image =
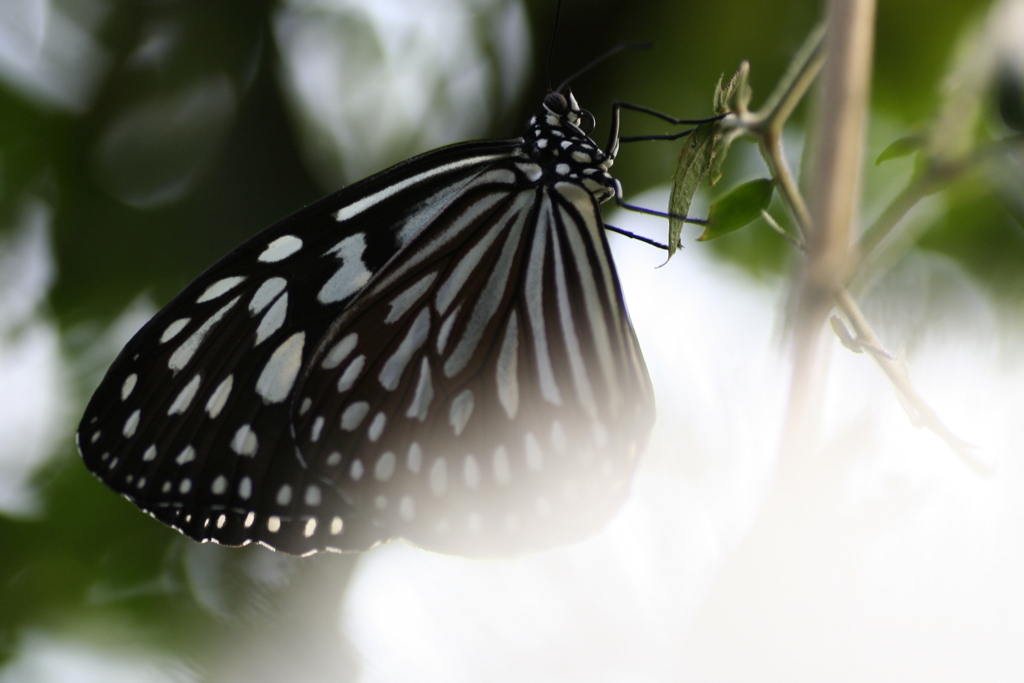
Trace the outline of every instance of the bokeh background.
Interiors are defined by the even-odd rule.
[[[871,362],[832,343],[818,452],[781,491],[775,477],[788,377],[784,312],[792,269],[791,248],[762,222],[712,243],[695,243],[692,227],[683,234],[686,248],[662,269],[663,253],[617,236],[611,238],[630,309],[658,391],[659,421],[631,501],[604,534],[578,546],[510,562],[466,561],[391,543],[363,555],[290,558],[259,548],[231,549],[195,544],[140,513],[92,478],[78,460],[72,436],[85,401],[124,341],[187,282],[246,237],[343,184],[434,146],[466,139],[517,135],[548,87],[621,41],[653,41],[655,49],[621,54],[576,79],[572,90],[599,121],[594,138],[604,143],[610,103],[620,98],[682,117],[707,116],[716,79],[749,59],[757,105],[822,13],[818,1],[566,0],[547,68],[556,3],[544,0],[4,0],[0,16],[0,682],[545,681],[1019,681],[1024,674],[1024,329],[1024,181],[1019,156],[1006,154],[941,186],[909,214],[902,240],[857,286],[863,308],[890,350],[903,352],[922,395],[994,468],[987,478],[972,472],[932,435],[916,428]],[[967,121],[966,147],[1009,136],[984,73],[960,68],[999,23],[1024,42],[1024,11],[994,20],[987,0],[887,0],[880,4],[862,213],[865,225],[911,180],[914,158],[871,164],[892,140],[928,131],[966,81],[975,96],[953,119]],[[662,209],[680,144],[625,145],[615,169],[633,203]],[[697,197],[698,215],[719,191],[767,173],[755,149],[737,144],[720,187]],[[608,223],[664,240],[664,222],[608,210]],[[784,139],[794,166],[798,165],[813,100],[799,110]],[[625,135],[665,132],[659,122],[626,113]]]

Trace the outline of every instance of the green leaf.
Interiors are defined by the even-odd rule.
[[[737,72],[723,88],[724,72],[720,77],[716,85],[713,97],[713,110],[716,115],[729,111],[729,104],[735,94],[739,72]]]
[[[722,84],[724,74],[719,78],[713,97],[713,110],[716,115],[745,108],[749,100],[749,87],[748,80],[749,66],[745,61],[726,85]],[[721,168],[732,142],[736,139],[736,135],[722,135],[719,127],[716,131],[716,136],[711,153],[711,164],[706,177],[711,186],[717,185],[722,176]]]
[[[893,142],[883,150],[875,160],[875,165],[879,165],[884,162],[892,159],[904,157],[914,153],[923,147],[925,141],[922,136],[908,136],[897,140]]]
[[[701,124],[687,137],[673,176],[673,186],[669,204],[669,212],[677,216],[687,216],[693,198],[702,180],[706,177],[714,156],[718,129],[717,122]],[[681,218],[669,218],[668,258],[672,257],[677,249],[684,222]]]
[[[710,208],[704,232],[696,240],[707,241],[744,227],[761,216],[761,212],[768,207],[773,194],[774,184],[771,179],[757,179],[738,186],[714,202]]]

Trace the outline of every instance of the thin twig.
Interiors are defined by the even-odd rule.
[[[859,241],[859,251],[862,263],[869,264],[879,260],[877,253],[881,245],[887,241],[896,225],[923,199],[958,177],[1002,155],[1024,151],[1024,136],[1017,135],[990,144],[956,162],[932,163],[926,172],[913,180],[889,203],[873,224],[864,231]]]
[[[974,446],[963,440],[951,431],[929,405],[918,394],[904,368],[883,347],[854,300],[844,288],[836,292],[835,303],[854,331],[854,338],[861,348],[868,353],[892,384],[901,397],[901,402],[913,410],[912,418],[943,440],[967,465],[980,474],[985,475],[991,474],[991,466],[976,455]]]

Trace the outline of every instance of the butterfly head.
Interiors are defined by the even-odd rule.
[[[593,115],[582,109],[570,90],[565,93],[555,91],[547,94],[543,101],[541,113],[531,119],[525,147],[528,155],[557,180],[573,182],[583,185],[600,203],[614,195],[614,180],[608,172],[614,158],[605,153],[588,135],[596,127]]]

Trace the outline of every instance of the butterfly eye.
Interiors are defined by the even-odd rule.
[[[551,92],[546,95],[543,101],[543,106],[555,114],[564,115],[569,112],[569,104],[565,96],[558,92]]]

